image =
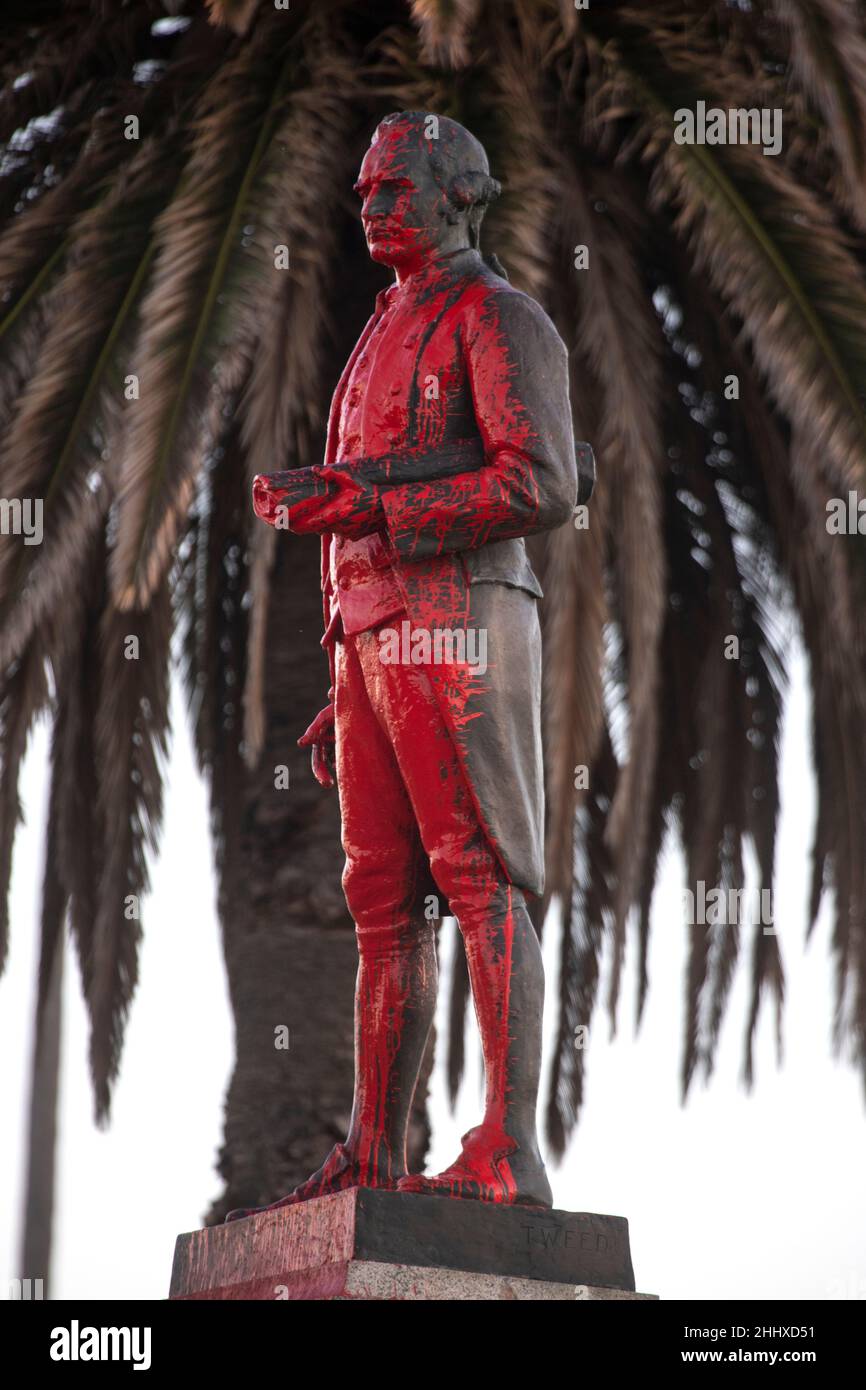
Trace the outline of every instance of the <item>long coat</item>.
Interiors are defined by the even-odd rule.
[[[381,491],[394,571],[413,629],[484,631],[488,665],[430,664],[427,669],[444,721],[450,731],[483,827],[511,882],[537,896],[544,891],[544,791],[540,716],[542,644],[536,602],[543,595],[521,538],[568,522],[578,499],[578,478],[569,399],[566,348],[541,306],[490,269],[476,251],[466,250],[443,261],[414,288],[418,298],[417,327],[369,382],[364,407],[388,429],[382,443],[394,459],[391,485]],[[336,388],[329,419],[326,464],[336,463],[340,412],[351,369],[388,303],[389,291],[383,291]],[[436,477],[436,454],[466,443],[480,444],[480,466],[454,476]],[[400,483],[400,455],[427,458],[431,477]],[[331,611],[330,532],[322,537],[322,580],[326,622]]]

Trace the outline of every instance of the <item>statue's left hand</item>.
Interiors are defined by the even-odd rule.
[[[276,473],[267,475],[257,475],[253,482],[253,507],[257,516],[271,525],[277,525],[279,518],[278,510],[282,503],[285,491],[280,485],[281,480],[290,476],[289,474]]]
[[[301,534],[333,532],[353,538],[365,536],[383,528],[385,519],[377,489],[348,464],[336,464],[258,475],[253,483],[253,503],[256,514],[271,525]]]
[[[333,787],[335,783],[334,755],[335,751],[335,715],[333,699],[317,716],[297,742],[300,747],[311,747],[311,759],[313,774],[321,786],[328,788]]]

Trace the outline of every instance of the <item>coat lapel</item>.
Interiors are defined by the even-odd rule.
[[[359,337],[343,370],[331,401],[326,438],[325,463],[330,464],[336,460],[338,441],[340,411],[348,382],[356,361],[386,307],[387,288],[377,294],[373,313]],[[321,538],[321,585],[323,597],[325,629],[329,622],[330,552],[332,532],[323,532]]]

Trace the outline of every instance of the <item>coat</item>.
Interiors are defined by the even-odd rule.
[[[538,896],[544,889],[544,789],[541,732],[541,637],[537,607],[542,591],[527,556],[523,537],[567,523],[578,500],[578,476],[569,399],[567,350],[543,308],[491,270],[475,250],[464,250],[439,263],[418,285],[418,324],[386,367],[369,381],[364,407],[389,425],[381,447],[392,456],[392,484],[381,491],[394,572],[413,629],[471,630],[486,637],[487,665],[429,664],[428,675],[443,718],[454,742],[482,826],[512,884]],[[388,300],[384,290],[338,382],[330,411],[325,464],[336,464],[340,413],[346,383]],[[480,444],[480,466],[452,476],[436,477],[436,450]],[[430,477],[400,483],[400,454],[428,459]],[[331,608],[329,561],[331,533],[322,536],[322,580],[326,625]]]

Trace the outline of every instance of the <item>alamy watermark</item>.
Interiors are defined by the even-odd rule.
[[[834,497],[829,499],[826,504],[827,515],[825,525],[829,535],[866,535],[866,498],[862,498],[856,490],[850,490],[845,498]]]
[[[12,1278],[7,1281],[7,1298],[12,1301],[40,1301],[44,1299],[44,1278]]]
[[[50,1358],[55,1361],[131,1361],[134,1371],[150,1369],[152,1328],[135,1326],[114,1327],[81,1325],[78,1319],[72,1319],[69,1326],[56,1326],[51,1333]]]
[[[43,535],[43,499],[0,498],[0,535],[23,535],[25,545],[38,545],[42,543]]]
[[[722,926],[761,923],[764,935],[775,935],[774,912],[771,888],[762,888],[753,892],[742,889],[715,887],[708,888],[704,880],[697,880],[694,891],[687,888],[684,892],[684,908],[688,925]]]
[[[483,628],[414,628],[409,620],[404,620],[398,629],[384,626],[379,632],[380,660],[383,664],[436,666],[449,665],[474,668],[482,675],[487,669],[487,631]]]
[[[697,101],[695,109],[679,108],[674,113],[674,139],[676,144],[703,145],[751,144],[761,146],[764,156],[776,156],[781,152],[782,143],[783,112],[781,108],[708,108],[706,101]]]

